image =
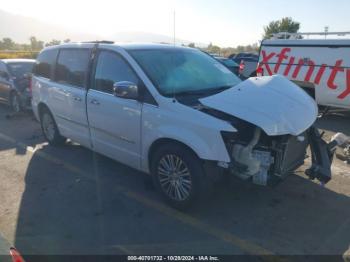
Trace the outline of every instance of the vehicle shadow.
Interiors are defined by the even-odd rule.
[[[128,196],[125,192],[136,192],[145,198],[160,204],[159,197],[153,189],[149,176],[120,164],[77,145],[70,144],[62,147],[54,148],[46,146],[35,152],[28,166],[25,177],[25,190],[22,197],[18,217],[15,240],[15,246],[24,254],[171,254],[238,254],[243,252],[221,239],[216,238],[168,214],[163,214],[161,210],[148,207]],[[219,229],[278,254],[334,254],[341,255],[349,249],[350,237],[350,199],[346,195],[321,186],[299,175],[292,175],[277,187],[273,188],[256,186],[237,179],[231,179],[229,183],[217,187],[213,193],[186,213],[197,220]],[[338,183],[347,185],[350,181],[337,177]]]
[[[15,154],[22,155],[26,154],[25,145],[35,147],[35,145],[43,143],[44,141],[40,127],[38,123],[35,119],[33,113],[30,111],[26,111],[18,113],[12,113],[10,109],[6,105],[0,104],[0,151],[4,150],[15,149]],[[18,142],[23,144],[21,146]]]

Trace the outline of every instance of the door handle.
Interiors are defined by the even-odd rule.
[[[95,105],[99,105],[100,103],[98,100],[94,99],[93,98],[90,102],[90,103]]]
[[[83,100],[79,97],[74,97],[74,100],[80,102]]]

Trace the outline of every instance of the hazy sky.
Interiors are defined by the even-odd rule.
[[[0,9],[14,13],[36,18],[43,21],[64,26],[76,31],[87,32],[106,36],[125,31],[147,32],[173,36],[173,13],[176,9],[176,37],[183,39],[198,42],[207,43],[211,42],[221,46],[234,46],[254,43],[261,39],[263,28],[269,21],[279,19],[288,15],[301,23],[301,31],[324,31],[324,26],[328,25],[331,31],[350,31],[350,0],[344,0],[230,0],[143,0],[109,0],[88,1],[74,0],[61,0],[57,1],[43,0],[0,0]]]

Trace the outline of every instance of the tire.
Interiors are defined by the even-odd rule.
[[[10,96],[10,104],[11,110],[15,113],[19,113],[22,109],[20,103],[20,99],[17,93],[16,92],[12,92]]]
[[[66,138],[60,135],[57,125],[51,113],[48,109],[44,109],[40,116],[40,122],[42,131],[45,138],[51,146],[52,145],[57,146],[62,145],[66,142]]]
[[[154,154],[151,161],[151,171],[154,184],[158,191],[166,202],[176,209],[184,210],[191,206],[193,203],[201,197],[204,188],[206,184],[206,179],[201,161],[197,156],[188,149],[182,146],[172,143],[161,146]],[[171,168],[172,166],[176,168]]]

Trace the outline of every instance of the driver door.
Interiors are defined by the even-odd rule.
[[[140,168],[141,134],[141,117],[142,105],[139,101],[117,97],[113,95],[113,83],[121,81],[129,81],[139,85],[140,81],[136,74],[122,56],[114,51],[100,50],[98,53],[94,68],[94,74],[91,87],[88,92],[87,97],[87,110],[92,143],[94,150],[100,153],[108,156],[120,162],[138,169]]]

